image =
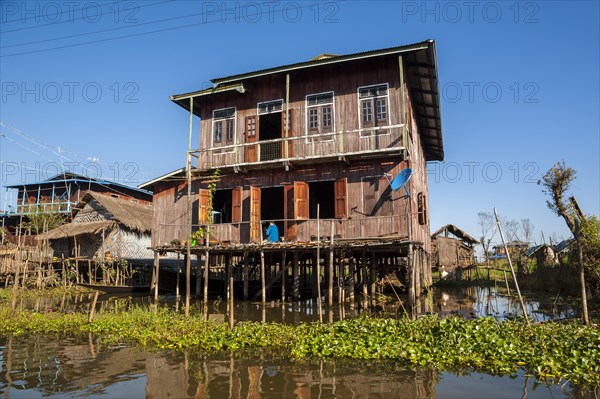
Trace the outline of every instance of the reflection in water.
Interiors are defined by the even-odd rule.
[[[333,360],[300,363],[262,355],[226,355],[206,357],[193,352],[149,352],[125,346],[108,347],[99,345],[92,334],[86,337],[55,340],[45,337],[0,337],[0,398],[30,398],[50,396],[75,397],[140,398],[239,398],[250,399],[283,398],[399,398],[468,397],[586,397],[585,393],[566,392],[555,386],[536,385],[521,374],[513,379],[476,374],[459,376],[427,370],[412,371],[403,369],[392,363]],[[465,287],[461,288],[436,288],[417,303],[414,310],[418,314],[433,312],[443,315],[456,314],[466,318],[488,316],[504,319],[521,315],[517,301],[496,288]],[[236,320],[294,323],[319,321],[317,301],[309,300],[304,302],[283,304],[272,302],[266,305],[245,301],[236,301],[234,312]],[[20,306],[42,312],[89,312],[94,294],[80,294],[73,296],[65,295],[61,298],[38,298],[21,300]],[[400,302],[394,302],[369,308],[337,306],[325,309],[324,320],[334,321],[366,312],[383,313],[392,317],[400,317],[408,312]],[[525,303],[531,319],[539,321],[560,318],[577,317],[576,312],[567,305],[551,299],[546,301],[530,300]],[[148,296],[120,297],[99,298],[97,311],[127,311],[135,306],[151,306],[152,298]],[[208,306],[210,319],[223,322],[228,319],[226,301],[215,300]],[[159,306],[178,308],[174,297],[162,297]],[[192,312],[200,312],[204,306],[196,301]]]
[[[504,289],[493,287],[434,287],[429,294],[420,297],[415,306],[413,314],[437,313],[443,316],[455,314],[465,318],[492,317],[502,320],[522,316],[522,311],[516,298],[506,294]],[[305,301],[282,303],[278,301],[269,302],[265,305],[255,302],[236,300],[234,307],[234,321],[261,321],[294,324],[319,320],[317,300],[311,299]],[[89,312],[94,295],[89,293],[50,298],[40,297],[20,300],[19,307],[42,312],[60,311],[65,313],[76,312]],[[543,321],[578,317],[577,311],[559,298],[539,298],[531,294],[525,293],[525,303],[529,318],[533,321]],[[405,308],[407,301],[401,297],[402,302],[397,301],[382,303],[367,308],[338,305],[323,308],[325,321],[333,322],[348,317],[354,317],[364,313],[382,313],[389,317],[402,317],[410,314],[410,309]],[[125,312],[136,306],[146,307],[153,306],[153,298],[148,295],[107,295],[98,297],[97,314],[107,310]],[[219,322],[229,320],[228,306],[227,301],[216,299],[209,302],[208,310],[210,319]],[[182,308],[174,296],[162,296],[158,305],[176,310]],[[204,308],[201,302],[192,299],[192,312],[203,313]]]
[[[502,378],[477,374],[462,376],[437,373],[426,369],[414,371],[402,369],[390,362],[361,362],[338,360],[334,361],[294,362],[264,355],[246,356],[225,355],[208,357],[188,352],[148,352],[127,347],[102,347],[91,341],[72,339],[57,341],[42,337],[0,339],[1,370],[0,393],[5,398],[38,398],[50,396],[73,397],[140,398],[216,398],[245,399],[294,398],[306,399],[357,398],[406,398],[410,399],[442,397],[522,397],[524,393],[530,398],[555,397],[571,397],[571,393],[563,391],[557,386],[533,385],[526,377]]]

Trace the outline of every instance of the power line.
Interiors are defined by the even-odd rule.
[[[6,124],[0,120],[0,125],[8,129],[14,133],[37,145],[46,150],[54,154],[64,158],[71,162],[75,162],[74,160],[63,156],[62,154],[69,154],[77,158],[99,164],[110,168],[114,165],[112,165],[102,162],[98,159],[94,157],[90,157],[82,156],[67,150],[61,149],[61,147],[55,147],[39,140],[14,127],[10,126]],[[156,176],[156,173],[138,172],[148,176]],[[82,165],[79,161],[77,164]]]
[[[25,27],[11,30],[1,31],[2,34],[25,30],[32,29],[40,28],[41,27],[52,26],[75,21],[87,18],[87,17],[82,15],[81,17],[75,18],[70,18],[64,21],[56,22],[52,22],[47,24]],[[34,16],[22,19],[17,19],[9,21],[3,22],[3,24],[7,24],[16,22],[20,22],[35,18],[39,18],[39,16],[34,15]],[[156,3],[148,4],[140,6],[136,5],[136,9],[152,6],[163,3],[175,1],[176,0],[167,0]],[[126,1],[124,0],[120,0],[115,2],[103,4],[99,6],[101,8],[107,6],[123,3]],[[72,12],[79,11],[83,11],[83,8],[78,10],[72,10]],[[59,15],[58,13],[54,13],[53,16]],[[47,14],[46,17],[50,17]]]
[[[127,38],[142,36],[150,34],[187,28],[190,27],[212,23],[222,22],[240,17],[236,15],[230,18],[222,18],[218,20],[208,21],[160,29],[155,30],[108,38],[73,44],[54,47],[43,49],[27,51],[19,53],[15,53],[6,55],[0,55],[0,58],[5,58],[17,56],[37,53],[82,46],[86,45],[112,41]],[[314,3],[309,3],[311,4],[297,7],[300,9],[314,7]],[[261,12],[256,13],[246,17],[252,16],[253,17],[261,15]],[[332,2],[337,3],[343,0],[339,0]],[[173,17],[176,18],[185,18],[183,17]],[[117,30],[121,28],[113,28]],[[197,15],[203,15],[202,13]]]
[[[198,16],[202,16],[204,14],[202,13],[188,15],[169,18],[147,22],[113,28],[82,33],[78,34],[59,37],[40,40],[10,45],[0,46],[0,48],[7,48],[24,46],[28,45],[61,40],[72,38],[87,36],[95,34],[125,29],[134,28],[141,26],[149,25],[158,23],[187,18]],[[166,2],[175,1],[173,0],[168,0]],[[159,2],[154,4],[160,4]]]

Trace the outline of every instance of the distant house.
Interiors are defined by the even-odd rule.
[[[529,244],[525,242],[517,240],[514,240],[507,243],[507,246],[510,252],[511,257],[518,255],[523,254],[529,249]],[[499,244],[494,246],[493,247],[493,255],[504,255],[504,257],[497,256],[496,259],[500,259],[506,257],[506,252],[503,244]],[[492,257],[489,258],[492,259]]]
[[[525,253],[528,257],[536,259],[537,266],[548,266],[553,265],[558,263],[557,253],[554,247],[550,245],[546,244],[540,244],[542,245],[537,245],[530,248]]]
[[[70,215],[77,203],[79,203],[86,192],[100,193],[110,197],[145,205],[152,203],[152,193],[148,191],[107,180],[87,177],[79,174],[67,172],[57,175],[40,182],[19,184],[6,186],[7,192],[5,198],[4,211],[1,215],[2,219],[2,227],[7,229],[9,233],[14,233],[18,224],[23,220],[27,220],[30,215],[42,212],[50,212]]]
[[[129,263],[140,264],[151,264],[153,257],[153,252],[149,250],[152,221],[152,206],[128,201],[103,194],[88,192],[83,195],[80,202],[74,206],[71,222],[37,236],[38,241],[48,240],[56,257],[63,258],[75,257],[79,259],[98,260],[126,259]]]
[[[447,224],[439,229],[431,235],[432,245],[432,266],[436,267],[440,270],[450,272],[457,268],[463,268],[473,265],[475,261],[474,254],[474,246],[480,242],[459,228],[451,224]]]

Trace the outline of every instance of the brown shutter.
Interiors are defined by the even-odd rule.
[[[334,185],[335,205],[335,218],[347,218],[347,179],[343,177],[342,179],[336,180]]]
[[[262,237],[261,226],[260,222],[261,216],[261,189],[257,187],[251,187],[250,190],[250,240],[253,242],[260,242]]]
[[[205,189],[199,189],[199,217],[198,219],[200,224],[205,224],[209,223],[208,214],[208,210],[210,195],[210,191]]]
[[[239,187],[232,190],[232,223],[241,223],[242,219],[242,198],[243,188]]]
[[[307,220],[309,217],[308,187],[308,184],[304,182],[294,182],[295,215],[295,219],[300,220]]]
[[[258,141],[259,119],[256,115],[245,117],[245,128],[244,132],[245,136],[245,143],[251,143]],[[246,145],[245,148],[245,162],[255,162],[258,160],[258,156],[257,152],[258,150],[257,145]]]

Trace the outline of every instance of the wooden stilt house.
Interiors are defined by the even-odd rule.
[[[400,266],[392,257],[408,257],[412,250],[419,250],[423,273],[427,276],[431,249],[426,161],[443,161],[443,149],[435,41],[429,40],[420,43],[347,55],[323,55],[308,61],[215,79],[211,88],[172,96],[172,101],[200,119],[200,144],[188,155],[195,160],[192,170],[192,212],[188,212],[186,170],[180,169],[139,186],[154,192],[153,247],[161,252],[174,239],[189,240],[190,231],[209,226],[210,240],[218,251],[252,251],[261,248],[267,223],[274,220],[281,237],[280,250],[298,248],[314,250],[321,242],[341,250],[345,246],[345,256],[336,251],[335,259],[360,258],[379,263],[371,254],[382,250],[389,258],[384,263],[391,268]],[[406,168],[412,169],[412,176],[403,189],[393,190],[390,183]],[[216,190],[210,191],[210,180],[216,181]],[[221,175],[214,179],[216,169]]]

